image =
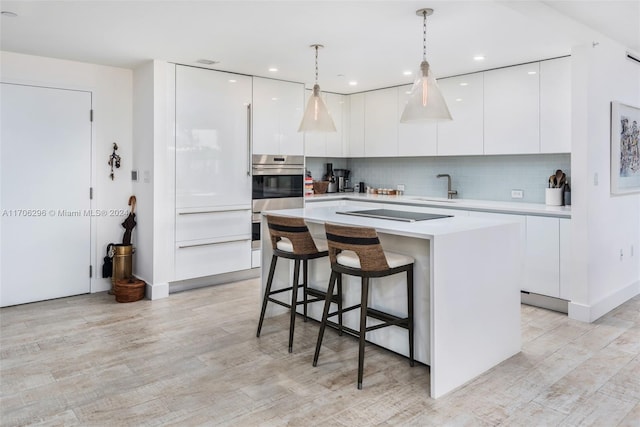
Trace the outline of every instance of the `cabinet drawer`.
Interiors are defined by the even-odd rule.
[[[191,245],[187,244],[179,244],[176,247],[175,260],[175,270],[176,280],[182,280],[219,274],[247,269],[251,268],[251,238],[224,242],[200,243]]]
[[[179,211],[176,220],[176,241],[179,242],[223,237],[225,236],[250,235],[251,231],[251,210],[249,209],[222,211],[208,211],[204,209],[199,211]]]

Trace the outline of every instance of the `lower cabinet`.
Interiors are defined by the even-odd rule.
[[[183,280],[243,270],[252,268],[251,229],[251,208],[240,207],[236,209],[225,207],[208,209],[204,208],[178,210],[176,221],[175,265],[175,280]]]
[[[532,216],[526,216],[526,225],[525,263],[524,270],[523,290],[543,295],[560,298],[560,263],[559,259],[560,245],[559,218]]]

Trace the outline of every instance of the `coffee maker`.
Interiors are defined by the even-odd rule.
[[[338,183],[338,191],[341,192],[350,191],[354,191],[350,186],[349,178],[350,170],[346,169],[334,169],[334,173]]]
[[[338,180],[335,175],[334,172],[332,163],[327,163],[326,166],[326,173],[324,177],[324,180],[329,182],[327,189],[327,193],[334,193],[338,191]]]

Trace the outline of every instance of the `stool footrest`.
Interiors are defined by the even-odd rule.
[[[292,306],[288,303],[283,302],[274,298],[270,298],[269,296],[268,301],[271,302],[272,302],[282,306],[290,309],[291,307]]]
[[[371,317],[384,322],[388,324],[383,326],[394,325],[400,326],[408,328],[408,318],[403,318],[389,314],[375,309],[369,308],[367,310],[367,316]],[[378,325],[377,329],[382,326]]]
[[[294,288],[292,287],[286,287],[288,288],[277,289],[279,290],[270,291],[268,295],[272,295],[288,291],[290,291]]]

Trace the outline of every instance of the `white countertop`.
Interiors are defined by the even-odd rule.
[[[549,216],[563,218],[571,218],[571,206],[549,206],[544,204],[466,199],[455,199],[451,200],[437,197],[404,195],[398,196],[380,195],[361,193],[328,193],[304,197],[306,202],[310,202],[308,206],[312,206],[313,201],[346,200],[383,203],[394,204],[392,203],[419,206],[428,206],[453,209],[525,215]]]
[[[313,207],[311,203],[305,208],[268,211],[265,213],[294,217],[303,218],[307,221],[320,223],[329,222],[357,226],[374,227],[378,232],[422,239],[429,239],[450,234],[499,226],[511,222],[507,220],[481,217],[455,216],[430,220],[410,222],[357,216],[345,215],[337,213],[355,209],[343,206],[323,206]]]

